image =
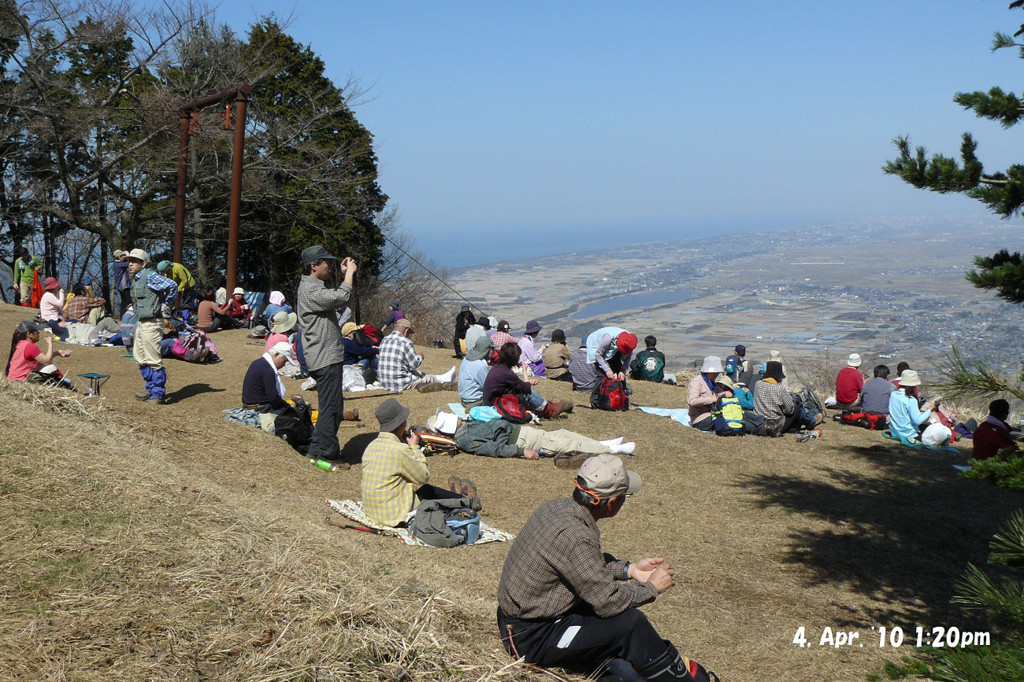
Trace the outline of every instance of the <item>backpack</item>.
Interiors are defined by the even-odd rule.
[[[738,355],[731,355],[726,358],[724,366],[724,373],[728,375],[731,378],[735,380],[743,361]]]
[[[889,427],[886,415],[861,412],[847,412],[840,415],[836,415],[834,419],[842,424],[858,426],[871,430],[883,430]]]
[[[629,400],[625,382],[621,380],[604,377],[592,392],[590,401],[593,408],[611,411],[625,411],[629,409]]]
[[[505,393],[498,397],[494,405],[500,416],[507,421],[516,424],[523,424],[532,422],[533,415],[529,410],[523,397],[515,394]]]
[[[812,416],[825,413],[825,409],[823,404],[816,392],[809,388],[804,387],[796,396],[802,409]]]
[[[424,448],[426,455],[448,455],[454,458],[460,451],[456,443],[452,437],[424,430],[422,431],[417,431],[420,445]]]
[[[363,329],[357,329],[352,335],[352,340],[360,347],[370,347],[378,344],[379,342],[370,337]]]
[[[379,345],[383,338],[383,335],[379,329],[372,325],[366,323],[353,337],[357,344],[361,346],[368,346]],[[368,341],[366,344],[362,341]]]
[[[714,429],[717,436],[739,436],[744,435],[744,412],[737,398],[724,396],[718,399],[717,410],[712,413]]]
[[[306,454],[310,445],[313,431],[312,410],[310,405],[303,400],[296,400],[294,405],[290,404],[277,416],[274,423],[275,435],[283,439],[296,450],[302,454]]]
[[[201,331],[195,331],[187,336],[183,341],[180,337],[175,340],[174,345],[171,350],[171,353],[180,359],[190,362],[203,363],[211,353],[211,350],[205,333]]]

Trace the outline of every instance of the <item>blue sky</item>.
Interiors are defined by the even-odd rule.
[[[376,136],[381,186],[398,209],[401,225],[430,257],[450,265],[637,240],[652,241],[879,216],[985,215],[983,207],[965,198],[920,192],[879,171],[894,152],[890,139],[902,133],[933,151],[955,154],[963,131],[976,134],[981,158],[993,171],[1015,161],[1017,136],[954,105],[953,93],[999,86],[1019,92],[1020,61],[1014,50],[989,51],[994,31],[1013,32],[1024,20],[1024,12],[1007,10],[1009,0],[865,0],[855,3],[804,2],[429,2],[225,0],[215,17],[241,33],[261,15],[291,16],[288,32],[322,57],[337,84],[354,75],[371,88],[371,99],[356,109],[357,118]],[[466,250],[466,238],[474,238],[492,245]]]

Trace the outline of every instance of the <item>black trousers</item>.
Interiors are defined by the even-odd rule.
[[[344,409],[343,386],[343,366],[340,362],[315,370],[310,370],[310,375],[315,379],[318,398],[318,418],[314,428],[308,454],[309,458],[337,459],[340,454],[340,447],[337,435],[339,425],[343,418]]]
[[[544,667],[558,667],[589,675],[616,658],[627,663],[637,671],[666,653],[669,647],[639,609],[631,608],[617,615],[605,618],[599,617],[586,607],[564,615],[557,620],[530,621],[507,618],[499,607],[497,615],[500,636],[505,649],[513,656]],[[621,679],[629,679],[618,671]]]

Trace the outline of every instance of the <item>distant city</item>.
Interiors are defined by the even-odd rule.
[[[677,366],[691,366],[706,354],[726,355],[737,342],[748,346],[751,356],[763,360],[770,348],[779,349],[792,364],[839,364],[849,351],[861,353],[868,373],[874,364],[905,361],[934,376],[955,343],[970,357],[980,359],[1003,372],[1017,374],[1021,369],[1021,329],[1024,324],[1024,307],[1005,303],[988,292],[977,289],[963,278],[975,255],[990,255],[1000,248],[1014,249],[1024,232],[1012,224],[994,220],[957,221],[933,218],[865,221],[671,243],[630,245],[621,249],[560,255],[460,269],[453,277],[453,285],[480,309],[521,329],[529,318],[544,324],[542,336],[561,327],[572,341],[602,325],[614,325],[659,337],[659,346]]]

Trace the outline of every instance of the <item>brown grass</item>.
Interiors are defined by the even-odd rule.
[[[317,470],[273,436],[223,422],[220,410],[238,405],[243,370],[260,352],[237,331],[214,335],[225,361],[210,367],[168,362],[171,404],[159,408],[130,398],[142,386],[136,367],[119,349],[79,348],[59,365],[70,374],[99,370],[113,375],[100,398],[71,397],[55,389],[0,386],[0,679],[461,679],[542,679],[506,658],[497,639],[493,619],[497,581],[508,545],[499,543],[447,551],[406,547],[394,540],[325,525],[324,497],[359,498],[359,467],[333,475]],[[665,555],[676,569],[677,586],[644,609],[663,635],[727,679],[856,680],[898,652],[879,648],[871,626],[977,626],[948,602],[965,563],[985,560],[987,538],[1021,501],[1020,496],[953,474],[954,455],[898,450],[873,432],[827,424],[821,440],[714,438],[639,412],[609,413],[582,408],[554,425],[602,438],[623,435],[639,444],[630,465],[645,477],[644,488],[616,518],[602,523],[605,548],[621,557]],[[454,473],[478,484],[487,523],[516,533],[539,502],[569,493],[571,474],[546,463],[461,456],[430,460],[432,477],[441,482]],[[635,402],[669,407],[685,405],[685,387],[635,384]],[[367,421],[341,426],[342,443],[370,437],[373,408],[383,399],[361,395],[350,401]],[[824,627],[858,629],[864,646],[836,650],[816,645]],[[400,396],[420,424],[453,393],[411,394]],[[427,349],[427,371],[445,371],[453,362],[449,353]],[[11,329],[24,315],[0,305],[0,328]],[[815,645],[802,650],[790,643],[798,626],[804,626]],[[541,391],[556,398],[570,396],[567,386],[542,381]]]

